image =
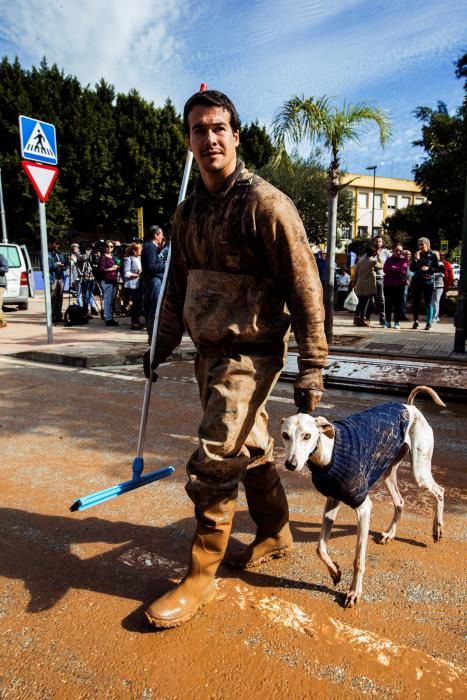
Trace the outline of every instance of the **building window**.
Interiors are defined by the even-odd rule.
[[[357,235],[357,237],[361,238],[365,238],[368,237],[368,226],[358,226]]]
[[[387,202],[388,210],[390,210],[394,211],[397,207],[397,199],[396,195],[388,195]]]
[[[368,207],[368,193],[364,193],[360,192],[358,194],[358,207],[361,208],[367,209]]]
[[[340,232],[341,239],[344,240],[351,240],[352,236],[351,235],[351,228],[349,227],[343,227]]]
[[[377,226],[373,227],[373,237],[381,236],[382,232],[382,227],[375,227]]]
[[[374,197],[374,208],[377,209],[382,209],[382,194],[375,194]]]
[[[422,204],[424,202],[424,198],[422,197],[416,197],[415,200],[415,204],[418,205]]]
[[[410,203],[410,197],[406,196],[401,196],[400,199],[400,204],[399,208],[402,209],[406,208]]]

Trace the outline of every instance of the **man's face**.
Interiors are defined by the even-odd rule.
[[[161,247],[163,243],[164,239],[164,235],[162,230],[159,230],[154,239],[155,244],[156,242],[157,247]]]
[[[199,167],[201,174],[219,175],[219,179],[227,177],[235,170],[236,160],[236,148],[239,143],[239,131],[233,131],[230,122],[230,112],[221,107],[197,105],[188,115],[188,122],[190,131],[188,139],[188,144]]]
[[[377,250],[382,248],[383,244],[383,240],[381,237],[377,237],[379,238],[376,238],[374,242],[375,242],[375,246]]]

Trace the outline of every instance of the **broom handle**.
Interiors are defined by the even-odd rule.
[[[157,303],[151,342],[150,353],[150,368],[152,365],[155,354],[160,314],[166,289],[168,282],[171,257],[171,246],[169,242],[169,249],[161,287]],[[152,371],[150,378],[146,381],[138,440],[137,449],[137,458],[143,458],[144,445],[152,387]],[[185,167],[179,194],[178,205],[185,199],[193,158],[193,153],[189,150],[186,157]],[[200,88],[200,92],[204,92],[208,87],[203,83]]]

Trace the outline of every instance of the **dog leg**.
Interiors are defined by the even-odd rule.
[[[351,587],[345,599],[344,607],[353,607],[360,600],[362,593],[362,585],[365,568],[366,553],[372,504],[370,498],[367,496],[361,505],[356,509],[357,519],[357,544],[354,565],[354,574]]]
[[[321,530],[317,550],[318,557],[323,561],[327,568],[333,581],[334,585],[338,584],[341,578],[341,571],[337,563],[333,562],[329,557],[327,545],[331,531],[337,515],[340,505],[340,501],[332,498],[327,498],[325,505]]]
[[[441,539],[442,534],[444,507],[444,488],[438,485],[433,478],[431,470],[431,462],[434,444],[433,432],[423,415],[419,412],[411,430],[412,444],[411,442],[412,464],[415,481],[420,488],[428,490],[436,499],[434,511],[433,530],[433,538],[436,543]]]
[[[397,469],[399,462],[392,466],[384,479],[384,482],[390,494],[394,504],[394,512],[392,521],[387,531],[382,532],[380,537],[379,544],[386,544],[394,539],[396,531],[397,525],[400,519],[404,505],[404,500],[399,491],[397,481]]]

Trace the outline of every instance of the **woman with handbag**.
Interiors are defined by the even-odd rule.
[[[142,314],[141,291],[141,257],[142,245],[134,241],[127,247],[123,264],[123,272],[124,288],[128,294],[131,305],[130,309],[131,321],[131,330],[141,330],[145,326],[139,322]]]

